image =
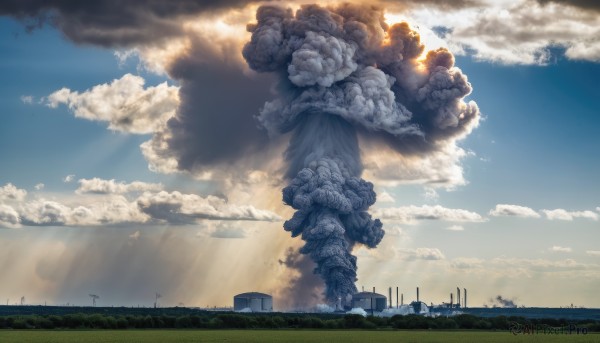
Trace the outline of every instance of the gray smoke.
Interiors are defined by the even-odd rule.
[[[492,307],[515,308],[518,307],[514,300],[504,298],[500,295],[499,295],[494,299],[490,299],[491,304],[492,302]]]
[[[438,150],[443,145],[467,134],[478,123],[479,111],[475,102],[465,103],[462,99],[471,92],[471,86],[460,70],[454,66],[454,57],[445,49],[429,51],[423,61],[418,61],[424,50],[419,36],[406,22],[389,26],[383,21],[383,10],[372,6],[343,4],[335,7],[305,5],[295,12],[278,6],[261,6],[256,13],[257,23],[248,25],[252,38],[243,48],[243,55],[250,67],[256,71],[272,73],[279,78],[276,99],[266,102],[257,119],[272,137],[288,132],[292,132],[285,158],[288,167],[286,175],[290,182],[283,190],[283,202],[297,210],[283,227],[295,237],[300,235],[306,243],[299,252],[309,256],[317,265],[314,272],[322,277],[326,285],[325,298],[332,303],[356,292],[357,259],[351,253],[353,246],[358,243],[374,249],[384,236],[381,221],[374,219],[366,212],[376,199],[372,184],[360,178],[362,171],[358,136],[389,146],[405,154],[422,154]]]

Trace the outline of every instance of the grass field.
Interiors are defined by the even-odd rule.
[[[140,342],[147,343],[158,342],[162,343],[175,342],[226,342],[231,343],[244,342],[289,342],[293,343],[316,342],[366,343],[371,342],[383,343],[392,342],[413,342],[417,343],[438,342],[456,343],[477,342],[549,342],[600,342],[600,334],[574,335],[513,335],[508,332],[450,331],[362,331],[358,330],[338,331],[286,330],[129,330],[113,331],[109,330],[87,331],[70,330],[66,331],[47,331],[33,330],[27,331],[8,330],[0,332],[0,342],[5,343],[17,342],[22,343],[69,343],[90,342],[113,343]]]

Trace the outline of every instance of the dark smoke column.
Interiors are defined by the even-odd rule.
[[[289,185],[283,189],[283,201],[297,210],[292,218],[284,223],[284,228],[292,233],[293,238],[301,234],[306,243],[299,252],[309,255],[317,265],[315,272],[324,279],[326,286],[326,299],[332,304],[339,298],[346,300],[347,296],[356,293],[356,257],[350,254],[351,247],[358,242],[374,247],[380,242],[384,234],[380,220],[373,220],[366,211],[375,201],[375,195],[372,184],[360,179],[361,169],[357,138],[355,130],[349,123],[334,115],[318,112],[304,113],[302,119],[295,129],[286,154],[286,159],[291,167],[302,167]]]
[[[315,272],[325,280],[327,299],[331,304],[356,292],[356,257],[350,254],[356,242],[374,249],[384,236],[381,221],[372,219],[366,211],[376,202],[372,184],[360,178],[362,167],[357,135],[403,153],[423,155],[435,151],[467,134],[478,122],[479,112],[475,102],[465,103],[462,99],[472,91],[470,85],[459,69],[454,67],[454,57],[445,49],[430,51],[422,61],[418,60],[424,50],[418,34],[404,22],[390,27],[383,21],[383,10],[375,7],[343,4],[335,7],[321,7],[317,5],[305,5],[295,12],[276,6],[261,6],[256,13],[257,23],[247,25],[252,39],[244,46],[243,55],[252,70],[273,73],[279,77],[276,99],[266,103],[257,117],[260,125],[273,135],[291,132],[291,138],[285,156],[288,168],[286,176],[291,182],[283,190],[283,201],[297,210],[291,219],[285,222],[284,228],[295,236],[301,235],[306,244],[300,249],[317,264]]]

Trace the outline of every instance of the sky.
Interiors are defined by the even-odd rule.
[[[297,249],[303,245],[300,237],[293,238],[281,227],[294,211],[282,202],[288,134],[270,135],[258,124],[267,102],[278,96],[275,75],[250,67],[241,50],[252,37],[245,24],[256,22],[255,11],[266,2],[172,2],[149,1],[115,7],[110,0],[68,6],[59,1],[37,2],[7,1],[0,5],[0,76],[0,303],[15,304],[24,296],[28,304],[92,304],[88,294],[99,294],[98,306],[151,306],[159,292],[162,306],[231,306],[232,296],[240,292],[257,291],[274,294],[276,310],[321,303],[322,282],[303,283],[301,273],[313,265],[298,261]],[[600,307],[597,291],[600,280],[600,191],[598,148],[600,144],[600,7],[593,1],[475,0],[450,2],[372,2],[384,11],[387,24],[407,21],[419,34],[426,51],[447,48],[473,89],[460,103],[476,102],[479,116],[454,136],[440,140],[436,146],[416,153],[393,150],[369,139],[370,132],[359,137],[364,179],[373,183],[378,200],[368,211],[382,222],[386,234],[376,249],[356,244],[352,253],[358,257],[357,286],[387,292],[387,287],[399,287],[406,299],[414,299],[417,285],[425,302],[443,303],[457,287],[468,288],[470,306],[493,306],[497,294],[520,305],[550,307],[568,306]],[[311,2],[288,2],[293,11]],[[321,6],[337,6],[338,2],[326,1]]]

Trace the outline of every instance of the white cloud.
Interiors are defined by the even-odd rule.
[[[53,200],[39,199],[22,204],[19,209],[21,224],[29,226],[96,226],[113,225],[125,223],[145,223],[150,221],[151,217],[140,211],[135,202],[131,202],[121,196],[112,196],[105,199],[85,205],[72,206]]]
[[[133,239],[134,240],[138,240],[141,235],[140,231],[138,230],[136,231],[130,235],[129,234],[129,238]]]
[[[195,194],[183,194],[177,191],[173,192],[158,191],[163,185],[139,182],[123,183],[95,178],[88,180],[80,180],[81,187],[74,195],[56,199],[46,199],[42,197],[26,202],[26,192],[10,184],[0,188],[0,200],[6,199],[11,200],[11,204],[0,204],[0,227],[9,228],[24,226],[72,226],[79,227],[117,225],[129,223],[152,225],[159,223],[182,224],[196,224],[201,220],[279,221],[281,217],[270,211],[262,210],[250,205],[237,205],[215,196],[202,197]],[[225,227],[220,227],[219,235],[224,236],[227,231]],[[144,192],[136,196],[134,192]],[[89,196],[89,192],[97,195]]]
[[[136,181],[131,183],[117,182],[113,179],[109,180],[105,180],[98,178],[93,178],[91,179],[81,179],[78,181],[80,185],[76,192],[79,194],[87,193],[104,194],[121,194],[133,192],[155,191],[159,191],[163,189],[163,184],[151,183]]]
[[[568,253],[572,251],[573,250],[569,247],[554,246],[548,249],[553,252]]]
[[[484,260],[477,258],[473,258],[459,257],[454,259],[453,259],[451,263],[451,266],[458,269],[472,269],[479,268],[483,266]]]
[[[550,61],[549,47],[562,47],[566,49],[565,56],[570,59],[596,61],[600,61],[600,40],[596,37],[600,36],[600,16],[592,10],[587,11],[576,7],[550,2],[543,5],[535,0],[517,0],[495,1],[488,0],[469,7],[450,9],[441,7],[421,6],[410,11],[406,15],[424,26],[433,27],[445,27],[449,29],[445,39],[452,51],[458,54],[473,54],[477,59],[508,64],[544,64]]]
[[[439,195],[437,191],[434,188],[430,187],[425,187],[423,196],[428,200],[436,202],[439,198]]]
[[[541,211],[546,215],[547,219],[552,220],[560,220],[571,221],[576,218],[584,218],[594,220],[598,220],[599,217],[597,213],[588,210],[584,211],[568,211],[563,209],[545,210],[545,209]]]
[[[18,212],[10,206],[2,204],[0,204],[0,228],[16,228],[20,227],[20,221]]]
[[[4,186],[0,187],[0,201],[4,200],[17,201],[23,201],[27,195],[27,191],[18,188],[12,184],[8,183]]]
[[[439,249],[435,248],[417,248],[415,249],[400,249],[399,252],[405,260],[411,261],[416,260],[441,260],[446,259],[444,255]]]
[[[172,223],[179,223],[181,224],[193,222],[198,219],[227,220],[279,221],[281,218],[273,212],[257,209],[253,206],[249,205],[235,205],[227,203],[224,199],[210,195],[205,198],[194,194],[183,194],[177,191],[171,192],[162,191],[157,193],[146,192],[137,199],[137,203],[141,210],[154,218],[166,221]]]
[[[362,157],[365,168],[365,174],[364,178],[377,181],[380,185],[387,184],[391,186],[399,184],[427,184],[429,188],[443,187],[449,189],[466,184],[461,163],[461,160],[470,155],[465,150],[457,146],[455,142],[448,142],[438,151],[420,156],[406,156],[392,150],[388,147],[378,145],[366,140],[361,142],[361,150],[365,151]]]
[[[34,188],[39,191],[44,189],[45,185],[43,183],[39,183],[35,185]]]
[[[388,192],[384,191],[382,192],[377,194],[377,202],[380,203],[394,203],[395,201],[395,200]]]
[[[178,87],[170,86],[165,82],[155,86],[144,88],[145,81],[142,77],[126,73],[121,79],[115,79],[109,84],[100,84],[82,93],[63,88],[49,95],[46,99],[46,105],[54,109],[60,104],[65,104],[71,109],[76,117],[97,121],[109,122],[109,129],[125,132],[144,134],[156,131],[165,124],[168,119],[174,116],[176,108],[179,104]]]
[[[505,204],[497,204],[495,208],[489,212],[490,215],[495,216],[513,216],[535,218],[539,218],[541,215],[531,208],[517,205]]]
[[[382,219],[397,220],[408,223],[414,222],[416,220],[441,220],[453,222],[482,222],[486,219],[477,213],[461,209],[452,209],[443,207],[439,205],[431,206],[427,205],[417,206],[411,205],[402,207],[378,209],[373,211],[374,216]]]
[[[215,229],[215,230],[211,232],[210,237],[216,238],[233,239],[246,238],[246,233],[244,229],[227,224],[220,223]]]
[[[68,175],[63,178],[63,182],[65,183],[69,183],[73,181],[75,177],[75,175],[74,174],[70,174]]]
[[[596,256],[600,257],[600,251],[596,250],[590,250],[586,251],[586,254],[592,256]]]
[[[464,227],[459,225],[453,225],[451,226],[446,228],[446,230],[453,231],[464,231]]]
[[[22,95],[20,98],[20,100],[25,104],[29,104],[27,105],[33,104],[33,96],[29,95]]]

